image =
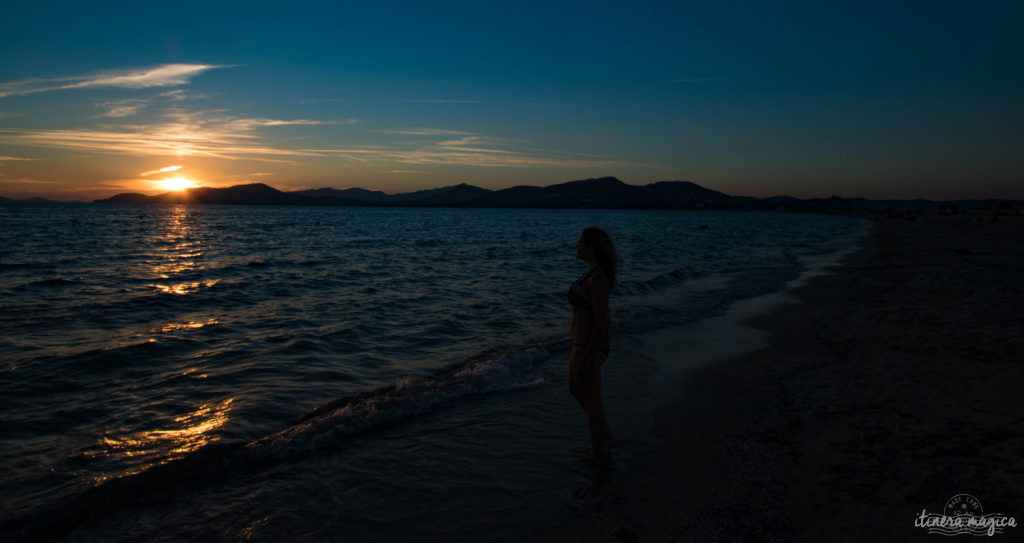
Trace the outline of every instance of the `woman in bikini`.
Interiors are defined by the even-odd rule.
[[[609,331],[610,322],[608,304],[609,294],[615,283],[618,260],[612,241],[605,231],[596,227],[586,227],[576,242],[576,258],[587,262],[588,270],[570,286],[568,299],[573,308],[572,329],[574,344],[569,367],[569,390],[587,413],[591,443],[591,462],[598,464],[607,463],[614,439],[607,424],[602,401],[600,368],[610,352]]]

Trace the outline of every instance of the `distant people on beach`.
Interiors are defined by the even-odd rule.
[[[607,464],[614,439],[607,423],[603,406],[600,369],[610,351],[609,325],[609,294],[615,284],[618,258],[611,239],[605,230],[592,226],[584,229],[576,242],[575,257],[588,263],[588,270],[571,284],[568,293],[568,301],[573,306],[572,331],[574,345],[569,364],[569,389],[587,414],[591,443],[591,454],[589,461],[595,464]]]

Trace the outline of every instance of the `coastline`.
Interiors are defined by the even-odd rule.
[[[923,538],[928,532],[913,524],[920,512],[942,513],[945,502],[961,492],[975,496],[990,514],[1024,515],[1024,438],[1012,430],[1024,423],[1024,411],[1015,389],[1023,370],[1016,363],[1024,347],[1020,279],[1024,274],[1020,250],[1024,237],[1024,221],[1017,217],[974,226],[959,224],[956,217],[925,216],[916,221],[879,219],[856,251],[830,274],[816,276],[791,291],[800,303],[779,305],[769,313],[744,321],[767,334],[767,346],[679,373],[685,379],[658,379],[656,385],[677,383],[675,402],[656,411],[653,433],[665,443],[657,450],[630,461],[630,469],[600,474],[571,518],[534,536],[537,541],[869,540]],[[658,360],[660,365],[686,367],[686,360]],[[681,345],[665,344],[658,349],[663,358]]]

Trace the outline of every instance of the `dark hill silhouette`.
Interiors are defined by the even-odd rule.
[[[631,198],[632,191],[638,187],[626,184],[614,177],[600,178],[574,181],[543,187],[540,192],[533,194],[523,191],[508,192],[498,191],[488,203],[496,207],[535,207],[558,208],[601,208],[620,207],[617,203],[627,203]],[[523,196],[530,196],[535,202],[533,206],[523,206]]]
[[[323,198],[348,198],[376,205],[410,205],[414,202],[421,202],[435,199],[439,201],[443,200],[440,196],[466,184],[461,185],[448,186],[406,193],[390,194],[381,191],[358,188],[339,189],[325,188],[296,191],[289,193],[308,197]]]
[[[459,191],[459,187],[471,187],[465,183],[461,184],[441,187],[433,189],[429,189],[407,193],[401,193],[393,195],[394,199],[393,202],[397,205],[420,205],[420,202],[428,202],[428,205],[445,205],[446,200],[443,195],[450,193],[453,201],[465,201],[465,191]]]
[[[95,203],[167,204],[224,204],[247,205],[343,205],[366,206],[366,202],[349,198],[309,197],[280,191],[261,183],[257,183],[223,188],[214,188],[204,187],[185,189],[151,196],[135,193],[121,194],[105,200],[96,200]]]
[[[341,199],[351,199],[374,204],[386,204],[395,202],[395,196],[376,190],[370,190],[359,188],[338,189],[328,188],[297,191],[291,193],[307,197],[318,198]]]
[[[664,181],[643,186],[629,185],[614,177],[605,177],[563,183],[544,187],[519,186],[498,191],[472,203],[477,206],[488,207],[595,208],[638,209],[698,209],[703,208],[734,209],[740,207],[757,207],[757,199],[731,196],[705,188],[691,182],[681,181]]]
[[[464,183],[408,193],[392,194],[357,188],[340,190],[327,188],[288,192],[283,192],[263,184],[242,185],[226,188],[196,188],[150,196],[135,193],[121,194],[97,203],[167,204],[314,205],[521,208],[613,209],[740,210],[779,210],[803,212],[851,213],[874,209],[920,209],[937,208],[941,205],[957,205],[964,208],[982,205],[995,206],[1000,200],[965,200],[938,202],[923,200],[875,200],[834,196],[827,198],[801,199],[785,196],[762,198],[730,195],[709,189],[688,181],[663,181],[641,186],[627,184],[614,177],[604,177],[562,183],[543,187],[533,186],[519,186],[493,191]],[[1020,208],[1020,200],[1011,204]]]
[[[380,191],[357,188],[339,189],[326,188],[297,191],[289,193],[310,197],[349,198],[371,204],[380,205],[406,206],[410,205],[421,206],[452,206],[468,202],[492,191],[463,183],[456,185],[418,191],[409,193],[389,194]]]
[[[67,202],[62,202],[40,197],[35,197],[19,200],[14,200],[3,197],[0,197],[0,204],[52,204],[65,203]]]
[[[457,207],[469,204],[472,206],[476,202],[483,200],[489,195],[493,194],[493,191],[463,183],[455,186],[444,187],[427,195],[415,199],[403,200],[408,205],[424,206],[433,207]]]

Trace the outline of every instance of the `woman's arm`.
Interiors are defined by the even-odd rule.
[[[594,319],[590,338],[583,356],[583,366],[587,369],[593,369],[595,365],[593,351],[599,348],[600,341],[608,332],[609,281],[603,272],[598,271],[592,275],[589,281],[589,287]]]

